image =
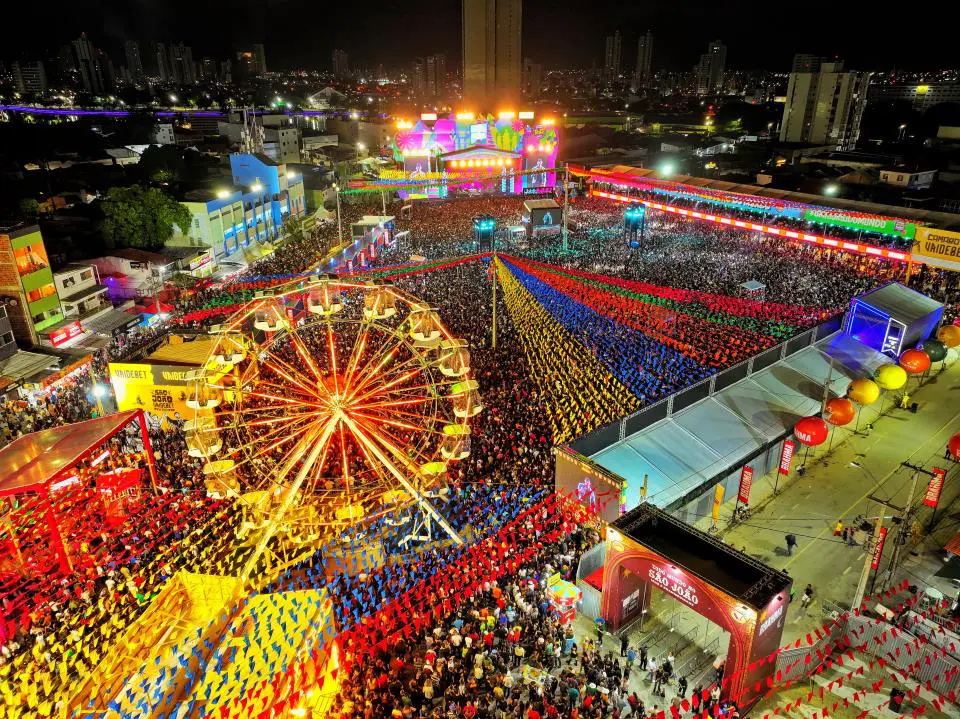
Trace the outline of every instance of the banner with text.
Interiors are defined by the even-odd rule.
[[[926,264],[955,271],[960,271],[960,233],[956,232],[925,227],[921,227],[917,229],[915,245],[911,257]]]
[[[739,501],[746,505],[749,504],[750,493],[752,485],[753,469],[749,466],[744,466],[742,470],[738,496]]]
[[[946,472],[940,468],[933,468],[933,475],[930,480],[923,501],[924,505],[931,507],[936,508],[942,491]]]
[[[792,457],[794,453],[796,445],[792,440],[785,440],[783,444],[781,454],[779,466],[779,473],[782,475],[789,475],[791,467]]]

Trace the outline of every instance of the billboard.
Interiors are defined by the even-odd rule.
[[[110,363],[108,367],[110,382],[113,387],[119,411],[134,409],[141,409],[159,417],[167,415],[177,419],[194,417],[195,411],[185,405],[188,394],[186,375],[196,368],[178,365],[124,363]]]
[[[918,230],[916,224],[897,218],[857,213],[845,213],[839,210],[817,209],[809,209],[804,212],[804,219],[811,222],[841,227],[854,230],[879,233],[898,236],[908,239],[913,239]]]
[[[960,233],[926,227],[922,227],[917,230],[916,241],[912,254],[913,258],[930,265],[960,272]]]
[[[557,493],[578,502],[591,514],[609,523],[618,519],[621,513],[621,494],[625,488],[625,480],[600,466],[567,447],[558,447],[555,451],[556,464],[555,475],[555,485]]]

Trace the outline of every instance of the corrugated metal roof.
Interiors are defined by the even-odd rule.
[[[54,427],[29,434],[15,440],[0,451],[0,495],[12,495],[39,490],[65,469],[73,465],[91,448],[102,442],[131,420],[139,410],[124,412],[80,422]]]

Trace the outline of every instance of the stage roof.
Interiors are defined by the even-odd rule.
[[[916,223],[930,224],[943,229],[960,230],[960,214],[880,204],[790,191],[764,186],[736,183],[722,180],[681,175],[673,175],[668,179],[673,182],[720,191],[752,195],[761,197],[829,207],[833,209],[872,213],[886,216],[903,218]],[[591,168],[584,173],[594,175],[596,180],[614,182],[619,179],[627,181],[659,180],[657,169],[644,169],[621,165]]]
[[[813,345],[805,348],[683,410],[590,455],[594,462],[627,480],[626,507],[639,505],[643,474],[648,474],[648,501],[665,508],[681,506],[698,495],[709,482],[724,473],[736,471],[766,445],[789,434],[798,419],[820,411],[824,383],[830,375],[830,396],[843,396],[852,379],[872,375],[876,368],[889,362],[889,358],[845,335],[836,333]],[[862,422],[872,421],[872,407],[866,410]],[[852,432],[852,427],[835,427],[833,432]]]
[[[765,608],[772,599],[792,584],[790,576],[764,564],[677,519],[649,504],[643,504],[621,517],[611,525],[628,538],[656,552],[686,571],[696,575],[728,594],[759,610]]]
[[[29,434],[19,438],[0,450],[0,497],[41,490],[64,469],[76,463],[90,448],[104,442],[135,417],[139,409],[120,413],[71,424],[54,427]]]
[[[917,320],[922,319],[942,309],[942,304],[924,295],[898,283],[890,283],[880,288],[863,294],[858,297],[859,301],[868,305],[909,326]]]
[[[191,341],[179,343],[168,342],[160,347],[148,356],[146,362],[154,364],[162,364],[196,366],[198,367],[204,365],[212,352],[218,346],[219,339],[215,337],[199,337]]]

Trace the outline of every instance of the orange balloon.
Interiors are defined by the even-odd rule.
[[[854,419],[856,410],[853,402],[846,398],[833,398],[826,403],[826,410],[823,418],[829,423],[836,426],[842,426],[848,424]]]
[[[937,333],[937,339],[941,341],[946,347],[951,348],[960,345],[960,327],[950,324],[941,327]]]

